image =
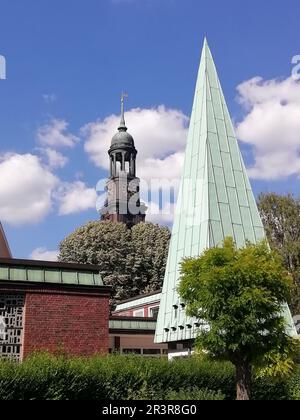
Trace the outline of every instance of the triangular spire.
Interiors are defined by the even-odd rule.
[[[158,320],[156,334],[156,342],[168,342],[189,340],[195,338],[198,326],[194,319],[188,319],[185,315],[184,306],[179,297],[177,292],[180,276],[180,264],[183,258],[201,255],[205,249],[216,246],[222,243],[225,237],[232,236],[240,248],[248,241],[254,243],[265,238],[264,229],[239,148],[237,140],[208,43],[205,38],[197,81],[193,107],[187,143],[183,173],[173,228]]]

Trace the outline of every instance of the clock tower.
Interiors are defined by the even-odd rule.
[[[121,102],[121,120],[118,132],[112,139],[111,146],[108,152],[110,161],[110,176],[106,184],[107,198],[103,206],[100,211],[101,216],[101,220],[109,220],[115,222],[122,222],[126,224],[128,228],[145,221],[145,216],[147,208],[140,200],[140,179],[136,177],[136,164],[137,150],[136,150],[133,137],[127,132],[127,128],[125,123],[124,108],[124,99],[126,95],[122,93]]]

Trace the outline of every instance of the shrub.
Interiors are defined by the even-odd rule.
[[[214,399],[235,399],[235,382],[234,369],[231,364],[199,359],[196,357],[169,362],[163,358],[144,358],[133,356],[99,356],[88,359],[76,358],[69,358],[62,356],[52,356],[48,354],[37,354],[27,359],[21,364],[4,361],[0,361],[0,400],[136,400],[140,399],[151,400],[168,400],[193,399],[197,400]],[[266,400],[295,399],[300,399],[300,367],[289,382],[272,383],[269,379],[254,380],[253,393],[253,398]]]
[[[189,401],[187,400],[199,401],[220,400],[224,400],[225,396],[219,392],[215,392],[207,389],[201,389],[193,388],[191,389],[182,389],[178,391],[170,391],[166,394],[166,398],[165,399],[170,401],[173,400],[178,401],[182,400]]]
[[[288,395],[290,400],[300,400],[300,366],[298,366],[288,383]]]

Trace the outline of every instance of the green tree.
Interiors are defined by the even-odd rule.
[[[282,196],[274,193],[260,194],[258,201],[258,205],[264,225],[269,243],[272,248],[278,250],[282,257],[286,268],[293,277],[294,285],[291,302],[291,309],[294,314],[300,314],[300,199],[296,199],[291,195]]]
[[[112,309],[117,301],[133,297],[141,294],[159,290],[162,286],[167,259],[170,236],[170,232],[168,228],[148,223],[142,223],[129,230],[125,224],[99,221],[95,221],[86,224],[78,229],[61,242],[60,249],[59,261],[87,264],[94,264],[99,266],[104,283],[113,286],[113,297],[111,301]]]
[[[270,250],[267,243],[263,242],[257,245],[248,244],[244,249],[237,249],[232,239],[227,237],[222,247],[208,249],[200,258],[184,260],[182,264],[182,277],[179,289],[180,294],[187,306],[187,314],[199,320],[203,327],[197,339],[198,345],[212,357],[230,361],[236,367],[237,399],[246,400],[250,398],[253,367],[263,366],[273,360],[289,369],[293,363],[286,363],[295,347],[297,341],[287,335],[286,322],[282,312],[282,305],[288,300],[290,291],[291,281],[282,264],[281,257],[275,252]]]

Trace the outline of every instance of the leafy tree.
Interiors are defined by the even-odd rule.
[[[161,289],[163,284],[168,254],[170,237],[170,231],[168,228],[159,226],[151,223],[140,223],[132,228],[131,233],[131,238],[133,246],[134,268],[135,275],[139,285],[139,290],[142,290],[147,293]]]
[[[293,362],[286,363],[290,360],[290,355],[296,346],[296,341],[287,335],[286,322],[282,312],[282,305],[288,300],[290,291],[291,281],[282,264],[281,257],[275,252],[270,250],[266,242],[255,245],[248,244],[244,249],[237,249],[232,239],[227,237],[222,247],[209,249],[200,258],[184,260],[182,264],[182,279],[179,288],[179,292],[182,298],[187,305],[187,314],[199,320],[203,327],[197,339],[198,345],[212,357],[231,361],[236,369],[237,399],[246,400],[250,398],[253,367],[270,365],[270,361],[275,362],[289,370]]]
[[[300,199],[297,199],[290,195],[283,196],[273,193],[259,195],[258,205],[265,228],[268,240],[272,249],[278,250],[282,257],[286,268],[292,275],[295,287],[292,294],[291,305],[292,312],[295,314],[300,314]]]
[[[129,230],[125,224],[99,221],[95,221],[86,224],[78,229],[61,242],[60,249],[59,261],[68,262],[99,265],[101,275],[105,284],[113,286],[113,298],[111,302],[113,307],[116,301],[126,299],[141,294],[159,290],[162,286],[167,258],[170,233],[168,228],[148,223],[142,223]]]

